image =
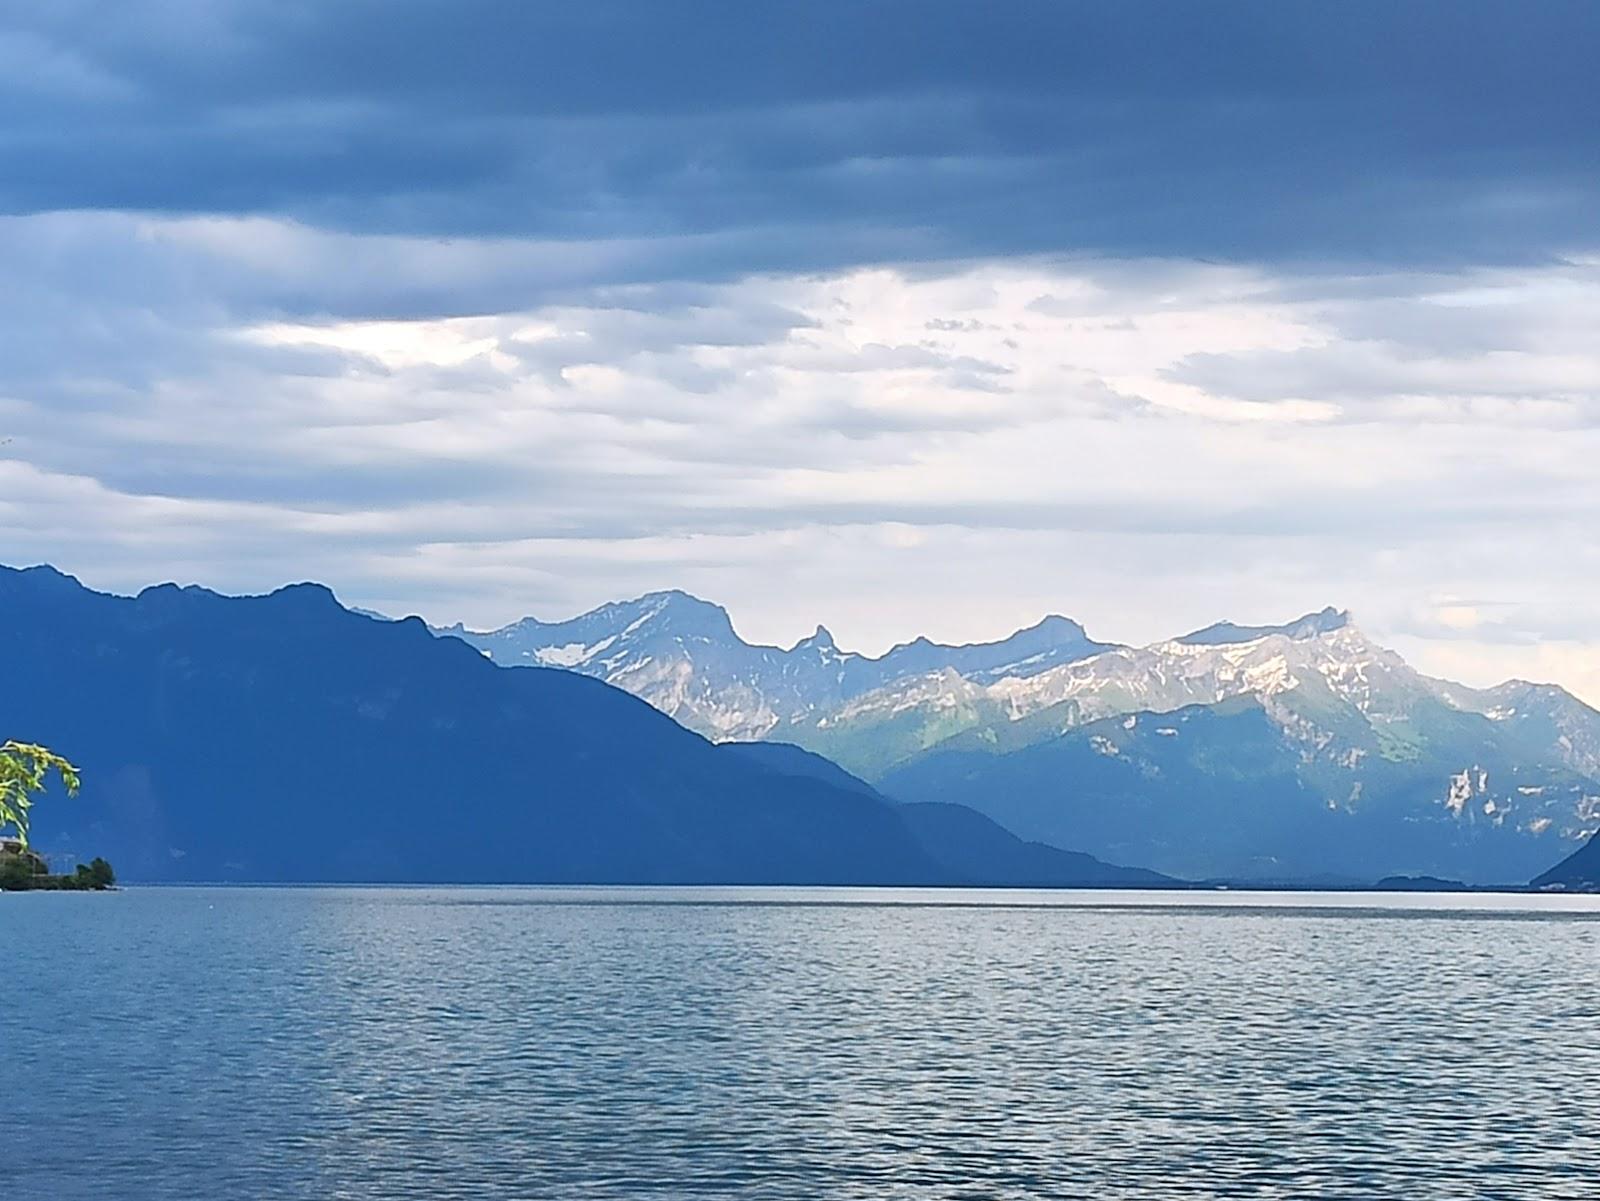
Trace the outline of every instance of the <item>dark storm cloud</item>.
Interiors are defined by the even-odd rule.
[[[1600,7],[1586,0],[1366,0],[1316,5],[1292,0],[1037,2],[594,3],[233,0],[109,4],[61,1],[0,7],[0,207],[14,213],[70,208],[270,214],[355,232],[580,239],[691,238],[687,253],[635,260],[635,274],[722,275],[894,259],[1088,249],[1115,254],[1459,262],[1539,258],[1590,242],[1600,198]]]

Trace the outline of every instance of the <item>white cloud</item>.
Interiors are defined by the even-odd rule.
[[[1475,629],[1481,624],[1482,616],[1477,607],[1460,603],[1446,603],[1438,606],[1433,616],[1440,625],[1452,630],[1469,631]]]

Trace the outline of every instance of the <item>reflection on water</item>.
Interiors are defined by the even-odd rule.
[[[134,890],[107,896],[0,896],[0,1045],[5,1056],[9,1195],[155,1198],[1110,1197],[1593,1198],[1600,1173],[1600,905],[1590,898],[692,890]]]

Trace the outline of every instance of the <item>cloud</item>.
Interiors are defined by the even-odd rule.
[[[1359,295],[1318,297],[1305,278],[1294,282],[1295,305],[1325,332],[1297,347],[1234,352],[1210,350],[1190,355],[1164,373],[1171,381],[1244,402],[1270,404],[1314,396],[1337,404],[1347,420],[1371,420],[1407,416],[1415,419],[1521,421],[1557,428],[1600,421],[1600,361],[1593,352],[1595,302],[1600,293],[1600,263],[1590,258],[1554,262],[1533,273],[1483,270],[1461,275],[1389,278],[1385,293],[1370,278]]]

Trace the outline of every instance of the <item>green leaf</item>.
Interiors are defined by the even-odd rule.
[[[67,795],[76,795],[81,783],[80,773],[72,763],[41,745],[11,741],[0,743],[0,833],[13,826],[20,842],[26,847],[29,839],[30,813],[36,794],[43,792],[52,773],[58,776]]]

